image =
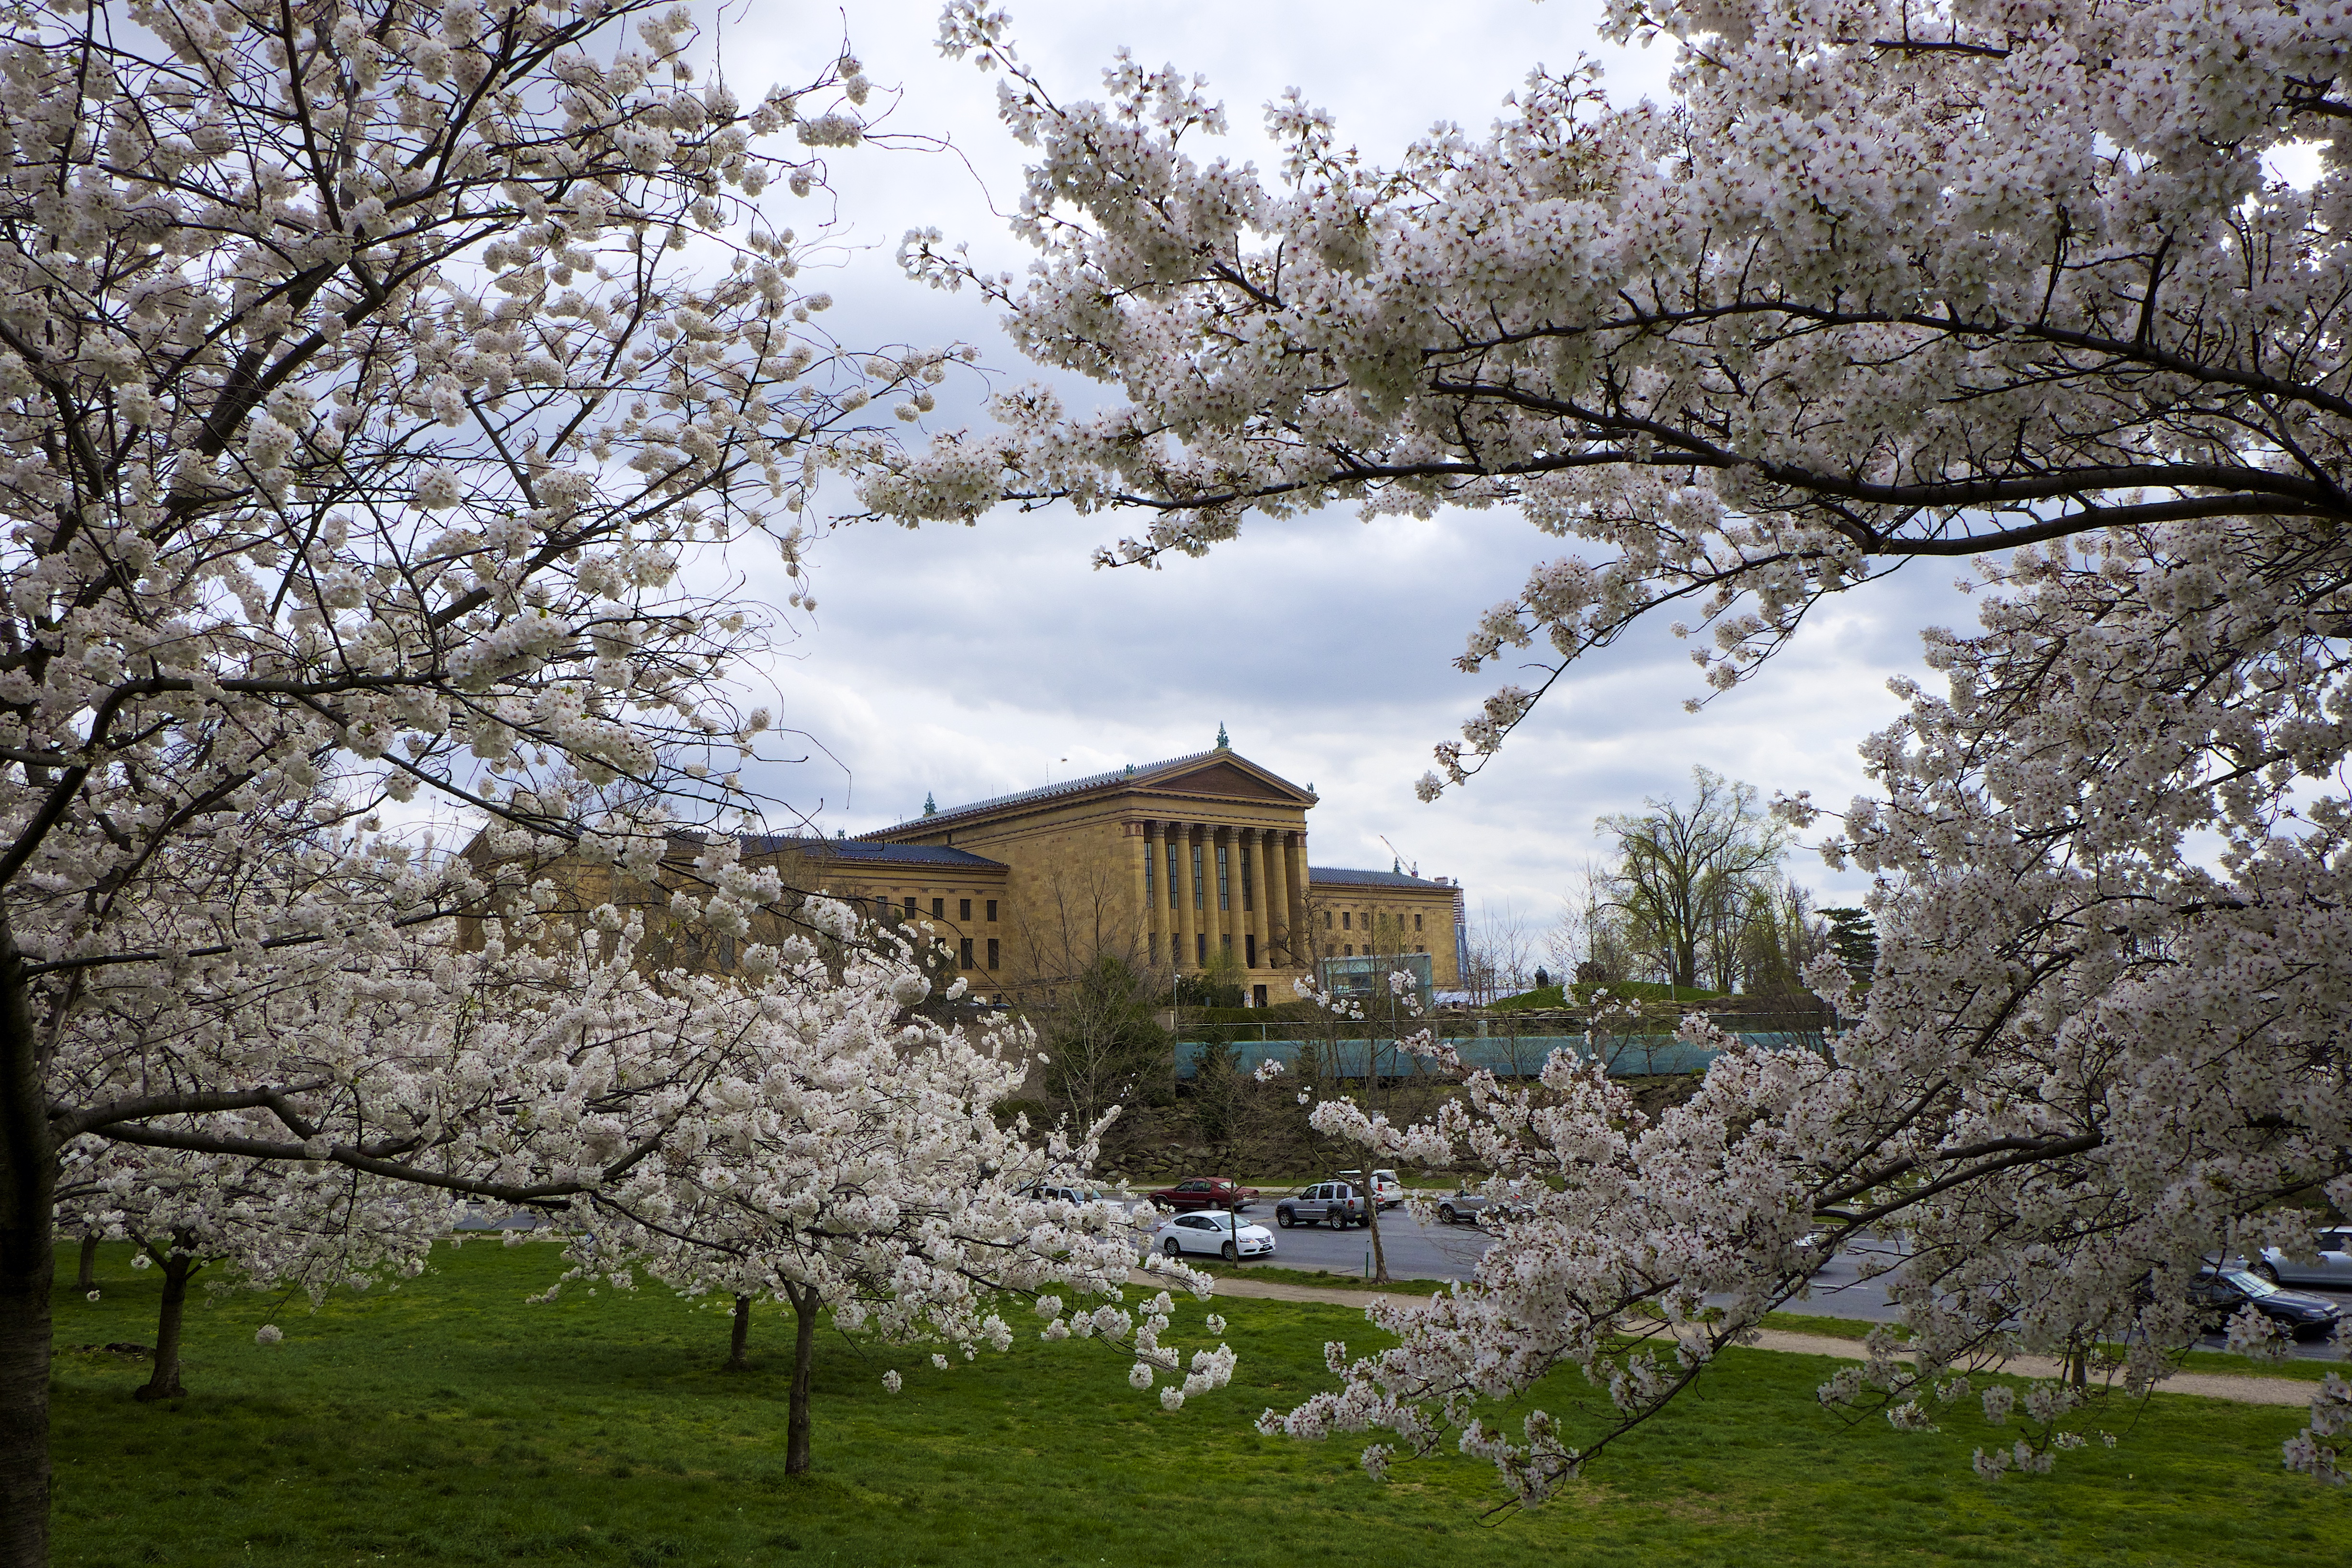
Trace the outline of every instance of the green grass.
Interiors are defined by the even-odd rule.
[[[292,1568],[348,1564],[1041,1564],[1652,1565],[1959,1563],[2204,1565],[2230,1545],[2267,1568],[2333,1568],[2343,1562],[2352,1499],[2280,1471],[2276,1446],[2301,1424],[2294,1411],[2168,1396],[2116,1419],[2130,1426],[2118,1448],[2070,1455],[2053,1476],[1979,1482],[1966,1459],[1989,1431],[1965,1405],[1944,1412],[1945,1432],[1907,1436],[1822,1412],[1812,1394],[1828,1361],[1740,1351],[1550,1507],[1488,1521],[1493,1472],[1456,1454],[1398,1467],[1385,1486],[1360,1473],[1358,1437],[1313,1445],[1256,1436],[1248,1418],[1327,1384],[1323,1341],[1377,1342],[1355,1309],[1234,1300],[1221,1305],[1242,1358],[1236,1386],[1170,1414],[1124,1384],[1124,1365],[1091,1344],[1036,1342],[939,1374],[921,1355],[824,1338],[815,1381],[815,1473],[783,1476],[784,1319],[761,1312],[750,1376],[719,1375],[724,1319],[653,1289],[524,1303],[555,1271],[550,1249],[475,1245],[397,1291],[338,1297],[314,1316],[300,1303],[243,1293],[191,1307],[184,1401],[148,1408],[131,1401],[144,1363],[106,1353],[61,1352],[54,1385],[58,1566],[157,1563]],[[59,1289],[59,1344],[151,1340],[156,1282],[108,1248],[99,1304]],[[1591,1394],[1559,1377],[1533,1401],[1589,1431]],[[266,1321],[286,1330],[284,1343],[263,1350],[252,1334]],[[1181,1342],[1198,1343],[1200,1306],[1177,1320]],[[907,1376],[896,1398],[878,1381],[894,1364]]]

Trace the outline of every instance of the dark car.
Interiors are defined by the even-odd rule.
[[[1150,1192],[1147,1196],[1150,1202],[1161,1207],[1184,1212],[1212,1208],[1238,1212],[1246,1209],[1261,1195],[1257,1189],[1239,1187],[1230,1177],[1191,1178],[1171,1187]]]
[[[2190,1283],[2189,1296],[2205,1326],[2211,1331],[2223,1331],[2229,1319],[2249,1303],[2296,1339],[2316,1339],[2333,1333],[2342,1315],[2342,1306],[2326,1297],[2281,1288],[2246,1269],[2228,1267],[2200,1272]]]
[[[1276,1215],[1277,1225],[1286,1229],[1297,1225],[1328,1224],[1338,1229],[1351,1226],[1368,1226],[1372,1222],[1361,1190],[1348,1183],[1335,1181],[1317,1184],[1277,1202]]]

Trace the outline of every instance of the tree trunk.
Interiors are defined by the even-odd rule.
[[[749,1370],[746,1353],[751,1301],[751,1296],[737,1294],[734,1299],[730,1353],[721,1370],[727,1372],[740,1372]]]
[[[86,1294],[98,1289],[93,1270],[100,1245],[100,1237],[94,1230],[84,1233],[80,1245],[77,1285],[77,1289]]]
[[[1374,1283],[1390,1283],[1380,1231],[1378,1217],[1380,1205],[1368,1175],[1366,1188],[1367,1210],[1367,1222],[1372,1246],[1374,1264]]]
[[[151,1381],[134,1392],[134,1397],[142,1403],[181,1397],[185,1394],[180,1380],[180,1343],[187,1282],[202,1266],[198,1259],[174,1249],[164,1254],[161,1260],[164,1283]]]
[[[786,1474],[804,1474],[811,1468],[811,1425],[810,1400],[815,1332],[822,1296],[814,1286],[787,1285],[784,1289],[795,1313],[796,1329],[793,1367],[789,1394]]]
[[[44,1050],[34,1023],[21,955],[0,914],[0,1568],[47,1568],[51,1476],[48,1449],[48,1390],[51,1347],[50,1298],[55,1268],[53,1219],[56,1165],[47,1117]]]

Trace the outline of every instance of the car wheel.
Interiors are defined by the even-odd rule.
[[[1293,1211],[1286,1208],[1277,1210],[1276,1215],[1277,1225],[1283,1228],[1293,1228],[1295,1222]]]
[[[1327,1211],[1326,1221],[1332,1228],[1344,1229],[1349,1222],[1344,1210],[1336,1208]]]
[[[1223,1260],[1230,1263],[1238,1261],[1238,1251],[1235,1244],[1232,1242],[1223,1243],[1220,1248],[1220,1255]]]
[[[1177,1238],[1171,1237],[1164,1240],[1162,1249],[1164,1255],[1172,1258],[1180,1257],[1182,1249]]]
[[[1455,1223],[1457,1217],[1455,1210],[1449,1205],[1442,1205],[1439,1209],[1439,1216],[1442,1222],[1450,1225]]]
[[[2251,1271],[2272,1284],[2275,1285],[2280,1282],[2280,1277],[2275,1268],[2266,1260],[2261,1260],[2251,1264]]]

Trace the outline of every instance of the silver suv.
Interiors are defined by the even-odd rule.
[[[1285,1229],[1299,1225],[1328,1224],[1336,1228],[1371,1224],[1367,1205],[1360,1190],[1347,1182],[1318,1183],[1294,1195],[1278,1200],[1276,1209],[1276,1223]]]

